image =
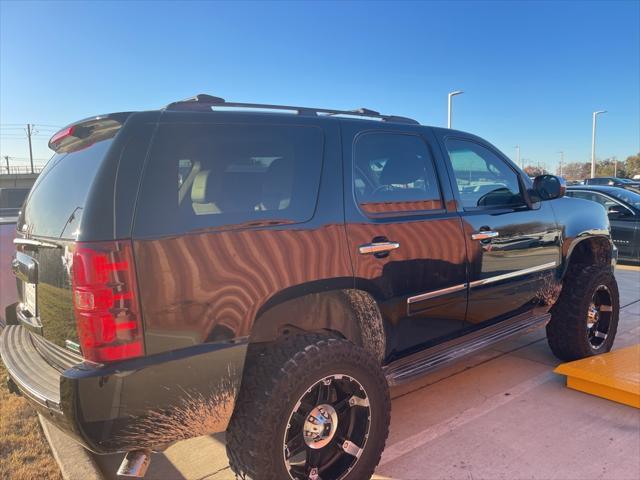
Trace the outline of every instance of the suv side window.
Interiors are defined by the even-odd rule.
[[[600,204],[604,207],[606,211],[613,206],[622,208],[630,213],[629,209],[622,204],[606,196],[599,193],[594,192],[578,191],[569,191],[568,194],[572,197],[584,199],[596,202]]]
[[[354,188],[356,199],[361,210],[367,214],[381,214],[399,212],[439,210],[443,208],[443,204],[433,161],[427,146],[421,138],[415,135],[380,132],[369,132],[357,137],[354,147]]]
[[[137,220],[140,231],[146,234],[159,233],[169,226],[171,230],[185,232],[200,228],[234,225],[244,225],[254,222],[302,223],[312,218],[315,209],[319,187],[323,155],[323,132],[317,127],[293,125],[217,124],[190,124],[160,124],[151,152],[151,159],[144,177],[140,210]]]
[[[489,149],[473,141],[451,138],[446,140],[446,145],[453,168],[462,203],[465,210],[521,206],[525,203],[521,191],[518,176],[512,168],[502,159]]]

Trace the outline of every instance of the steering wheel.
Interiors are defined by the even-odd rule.
[[[373,190],[371,194],[372,197],[376,195],[378,193],[382,191],[390,191],[392,190],[392,186],[390,185],[384,184],[386,185],[380,185]]]
[[[478,197],[477,204],[479,206],[484,205],[484,203],[489,196],[493,194],[495,194],[499,192],[505,192],[511,193],[511,191],[506,187],[502,187],[495,189],[488,192],[483,195],[479,198]]]

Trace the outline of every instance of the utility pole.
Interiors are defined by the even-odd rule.
[[[522,169],[524,169],[524,166],[520,159],[520,146],[518,145],[515,146],[516,152],[516,164]]]
[[[9,157],[8,155],[5,155],[4,158],[6,162],[6,166],[7,174],[10,174]]]
[[[614,156],[613,158],[614,162],[614,177],[617,178],[617,157]]]
[[[457,91],[450,92],[448,95],[448,124],[447,122],[448,127],[447,128],[451,129],[452,127],[452,97],[464,93],[463,91],[455,90]]]
[[[27,124],[27,133],[29,148],[30,162],[31,172],[33,175],[34,171],[33,159],[32,148],[32,126],[31,124]]]
[[[557,152],[560,154],[559,171],[559,176],[562,177],[563,173],[563,168],[564,152],[562,151]]]
[[[605,110],[600,111],[594,111],[592,115],[592,152],[591,157],[592,155],[591,162],[591,178],[594,178],[596,174],[596,157],[595,153],[596,131],[597,115],[608,112]]]

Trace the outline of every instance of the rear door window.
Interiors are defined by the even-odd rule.
[[[354,148],[354,191],[360,209],[367,214],[393,214],[401,212],[420,212],[443,209],[443,204],[433,161],[427,146],[421,138],[415,135],[376,132],[361,135],[357,138]]]
[[[190,231],[202,228],[232,225],[249,226],[253,224],[299,223],[309,220],[315,211],[323,154],[323,134],[317,127],[277,125],[166,124],[160,126],[152,150],[151,159],[144,176],[141,201],[136,221],[136,231],[143,235]]]

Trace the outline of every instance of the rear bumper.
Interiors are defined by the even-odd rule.
[[[12,382],[37,410],[88,449],[98,453],[110,453],[142,448],[157,450],[175,441],[207,433],[214,433],[225,430],[231,415],[241,378],[246,351],[246,342],[200,345],[180,350],[109,365],[99,365],[88,363],[32,334],[24,326],[10,325],[3,329],[0,339],[0,355]],[[52,354],[57,357],[51,362]]]

